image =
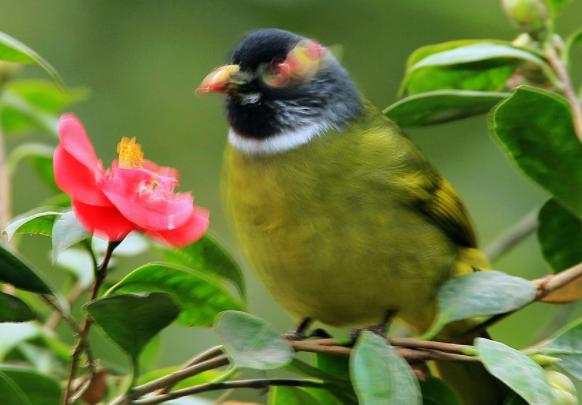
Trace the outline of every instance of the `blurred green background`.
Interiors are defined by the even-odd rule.
[[[211,209],[211,229],[240,258],[223,215],[219,187],[222,154],[227,129],[220,97],[193,95],[193,89],[212,68],[225,62],[231,48],[245,32],[262,27],[280,27],[313,37],[325,44],[342,44],[343,62],[365,95],[382,108],[394,102],[407,56],[417,47],[431,43],[464,38],[513,38],[516,34],[503,14],[498,0],[443,0],[437,1],[415,0],[329,0],[325,1],[295,0],[0,0],[0,29],[34,48],[57,68],[69,86],[88,86],[92,97],[73,109],[85,124],[100,156],[108,163],[114,156],[116,144],[121,136],[136,135],[143,146],[146,156],[162,164],[175,166],[181,171],[183,188],[193,190],[199,204]],[[546,194],[518,172],[503,155],[488,135],[486,118],[483,116],[450,124],[407,131],[462,195],[474,219],[482,244],[486,245],[505,228],[545,201]],[[519,347],[538,339],[552,319],[574,317],[575,311],[535,304],[494,329],[494,336]],[[181,362],[216,340],[211,331],[171,327],[163,335],[159,365],[167,365]],[[548,271],[533,236],[528,241],[495,265],[495,269],[530,278],[539,277]],[[250,310],[274,323],[281,330],[291,329],[292,321],[272,300],[246,265]],[[34,208],[47,193],[32,171],[24,167],[15,180],[15,214]],[[46,269],[48,241],[37,238],[22,244],[23,252],[57,279],[56,269]],[[558,32],[568,34],[581,23],[582,0],[568,7],[558,22]],[[575,53],[575,77],[579,84],[582,77],[582,54]],[[27,67],[26,77],[44,77],[39,68]],[[125,360],[117,354],[109,358],[123,366]],[[31,137],[9,140],[10,147]]]

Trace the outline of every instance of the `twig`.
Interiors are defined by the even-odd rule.
[[[67,380],[63,397],[63,404],[68,405],[72,394],[72,383],[75,377],[79,359],[87,338],[92,324],[92,320],[89,316],[85,316],[84,322],[81,328],[77,342],[73,350],[69,367]],[[96,299],[107,274],[107,269],[114,250],[120,243],[121,241],[109,242],[109,243],[102,262],[97,271],[95,277],[95,279],[89,300],[90,302]]]
[[[493,262],[503,255],[508,252],[523,240],[537,229],[537,217],[539,209],[535,209],[529,213],[515,224],[505,231],[488,246],[486,247],[485,252],[490,261]]]
[[[322,381],[305,379],[294,379],[274,378],[272,379],[255,379],[228,381],[224,382],[202,384],[194,387],[188,388],[165,394],[145,399],[133,401],[134,404],[146,405],[158,404],[169,400],[200,393],[212,391],[240,388],[263,389],[272,386],[301,387],[323,388],[331,385]]]
[[[193,366],[200,363],[214,358],[219,356],[223,354],[222,346],[214,346],[195,356],[191,359],[181,368],[182,370]],[[169,384],[158,391],[158,394],[163,394],[169,392],[174,385],[175,384]]]
[[[169,385],[173,385],[182,380],[201,373],[205,371],[221,367],[229,364],[227,357],[223,355],[204,361],[166,376],[134,388],[131,393],[132,397],[136,398],[144,394]],[[114,404],[123,402],[118,402],[114,401]]]
[[[582,104],[578,98],[568,71],[566,67],[559,58],[553,45],[547,45],[545,52],[548,62],[562,83],[561,84],[562,90],[570,105],[572,112],[574,129],[577,137],[582,143]]]

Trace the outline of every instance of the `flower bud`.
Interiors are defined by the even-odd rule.
[[[545,373],[547,379],[552,389],[553,399],[552,405],[577,405],[578,403],[576,395],[576,388],[572,381],[565,375],[559,372],[551,370]]]
[[[544,0],[501,0],[506,13],[514,24],[522,31],[531,33],[541,31],[545,28],[549,15],[547,7]]]

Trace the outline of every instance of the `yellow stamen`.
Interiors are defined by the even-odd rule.
[[[126,137],[123,137],[117,146],[118,158],[119,163],[119,167],[124,168],[138,169],[143,167],[144,156],[140,145],[136,141],[135,137],[130,138]]]

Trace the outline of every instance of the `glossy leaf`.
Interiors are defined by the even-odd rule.
[[[230,281],[236,288],[243,299],[245,298],[245,286],[241,268],[225,249],[211,236],[205,235],[197,242],[183,248],[175,249],[169,249],[165,251],[165,256],[168,261],[186,266],[204,273],[215,274]]]
[[[314,397],[306,390],[301,388],[287,387],[273,387],[270,391],[268,405],[319,405],[323,403]]]
[[[10,36],[4,33],[0,32],[0,60],[18,63],[38,64],[40,66],[58,83],[63,87],[61,78],[53,67],[43,58],[33,50],[21,42]]]
[[[558,202],[553,198],[544,205],[539,214],[538,219],[539,224],[537,234],[545,260],[551,265],[553,271],[556,273],[582,262],[582,219],[576,216],[566,209]]]
[[[39,212],[35,211],[24,214],[14,219],[4,230],[4,232],[10,241],[15,235],[22,234],[33,234],[47,236],[51,236],[53,225],[55,221],[63,212],[49,210],[51,211],[42,210]]]
[[[2,108],[0,112],[2,120],[2,128],[7,135],[36,131],[37,130],[55,136],[57,135],[58,119],[56,115],[47,112],[40,109],[35,106],[30,104],[20,96],[9,92],[5,92],[0,97]]]
[[[240,304],[229,294],[217,280],[199,271],[171,264],[149,263],[131,272],[109,290],[106,295],[117,293],[159,291],[169,293],[180,306],[182,310],[178,319],[179,323],[189,326],[211,326],[217,314],[227,309],[241,309]]]
[[[79,283],[81,287],[85,289],[92,285],[94,281],[94,265],[88,251],[76,249],[69,249],[60,254],[57,259],[55,264],[71,273],[75,278],[77,283]]]
[[[124,351],[133,358],[137,358],[147,343],[163,329],[175,320],[181,310],[167,293],[153,292],[145,295],[125,294],[102,298],[92,302],[86,306],[86,310],[106,334],[110,338]]]
[[[450,280],[443,284],[440,288],[437,295],[438,313],[434,323],[424,337],[429,338],[434,337],[446,324],[457,320],[508,312],[521,307],[535,299],[537,289],[527,280],[495,271],[477,272]]]
[[[542,71],[551,81],[556,79],[551,69],[539,55],[530,51],[512,46],[511,44],[498,41],[456,41],[426,48],[414,54],[410,59],[405,78],[402,85],[401,92],[407,89],[410,94],[414,94],[443,89],[452,89],[482,91],[500,91],[505,88],[507,82],[519,63],[526,62],[532,64]]]
[[[67,249],[84,240],[90,237],[89,233],[77,219],[73,211],[69,211],[62,214],[54,223],[52,231],[52,258],[55,263],[60,254]]]
[[[544,404],[551,404],[553,399],[551,388],[545,376],[543,368],[532,360],[526,355],[499,342],[481,338],[476,339],[476,346],[480,357],[487,370],[494,376],[507,385],[529,403],[533,405]]]
[[[462,90],[439,90],[415,95],[400,100],[384,110],[384,114],[395,122],[401,127],[410,127],[439,124],[485,113],[487,112],[500,101],[509,94],[505,93],[472,91]]]
[[[330,387],[326,390],[320,389],[306,389],[310,393],[322,403],[330,405],[342,405],[357,404],[356,396],[350,383],[350,361],[349,357],[343,356],[338,356],[319,353],[315,354],[314,353],[316,368],[325,374],[339,380],[338,384],[343,388],[342,392],[334,387]],[[328,381],[331,377],[321,378]]]
[[[578,319],[563,328],[547,341],[541,348],[537,348],[537,352],[560,358],[558,365],[579,380],[582,380],[582,319]]]
[[[0,361],[17,346],[21,343],[34,338],[38,337],[41,333],[39,326],[33,323],[0,323]]]
[[[4,91],[17,95],[28,102],[32,106],[49,113],[58,114],[62,112],[70,106],[84,100],[88,97],[89,93],[87,89],[82,87],[63,89],[51,82],[46,80],[17,80],[9,82]]]
[[[221,339],[228,357],[236,366],[262,370],[274,369],[282,367],[289,363],[293,356],[293,352],[288,344],[275,329],[266,322],[254,316],[239,311],[226,311],[217,318],[215,329]]]
[[[20,299],[18,297],[0,292],[0,322],[23,322],[36,319],[36,316],[29,306]]]
[[[214,370],[209,370],[184,379],[178,382],[174,387],[175,390],[191,387],[197,385],[211,382],[217,380],[226,373],[224,371]],[[183,368],[183,366],[174,366],[170,367],[167,367],[151,371],[139,377],[139,385],[145,384],[149,382],[168,375],[177,371]]]
[[[447,385],[443,380],[434,377],[430,377],[423,381],[419,381],[423,399],[423,405],[461,405],[461,402],[454,390]]]
[[[26,396],[24,392],[18,386],[14,381],[4,374],[5,373],[0,372],[0,396],[2,399],[4,404],[9,405],[33,405]]]
[[[47,294],[51,294],[51,290],[48,286],[31,266],[32,265],[27,264],[13,253],[9,251],[0,243],[0,282],[3,282],[11,284],[17,288],[36,293]]]
[[[522,86],[516,90],[514,94],[499,104],[491,115],[491,126],[494,135],[510,158],[520,167],[523,172],[552,194],[567,208],[582,218],[582,171],[579,166],[582,159],[582,144],[575,135],[569,106],[564,98],[551,92],[532,87]]]
[[[9,402],[2,395],[2,405],[22,405],[30,403],[32,405],[54,405],[60,402],[61,394],[61,390],[59,382],[48,376],[40,373],[32,369],[22,367],[6,366],[0,366],[0,380],[12,387],[14,391],[24,394],[15,396],[9,401],[16,400],[20,402]],[[24,397],[26,402],[21,402]],[[1,390],[3,385],[0,381]]]
[[[10,175],[14,175],[19,164],[24,161],[28,161],[41,179],[52,191],[59,191],[54,179],[53,160],[54,147],[45,144],[37,143],[26,143],[20,145],[13,149],[9,156],[7,163]]]
[[[385,339],[370,332],[365,332],[359,337],[351,358],[351,371],[352,381],[360,404],[365,405],[405,404],[414,405],[420,405],[422,401],[418,382],[409,365],[401,358],[393,347],[387,343]]]

